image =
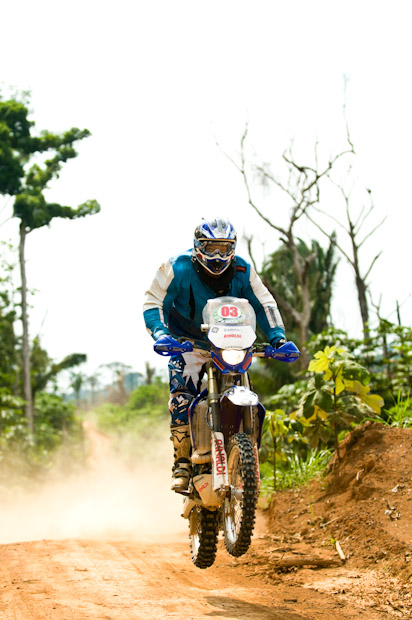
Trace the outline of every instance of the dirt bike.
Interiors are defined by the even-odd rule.
[[[192,451],[191,457],[192,469],[188,490],[179,492],[185,496],[182,516],[189,520],[189,531],[191,555],[194,564],[199,568],[211,567],[215,559],[219,530],[223,530],[226,550],[233,556],[242,556],[249,548],[254,527],[256,507],[260,489],[260,481],[258,451],[260,444],[265,411],[257,396],[252,390],[247,370],[251,365],[253,356],[272,358],[287,362],[294,362],[301,354],[293,342],[287,342],[277,349],[269,345],[254,345],[256,338],[256,314],[247,299],[221,297],[208,301],[204,309],[202,331],[207,332],[208,342],[180,339],[170,346],[153,346],[160,355],[177,355],[192,352],[198,353],[205,358],[207,386],[193,401],[189,410],[189,417]]]

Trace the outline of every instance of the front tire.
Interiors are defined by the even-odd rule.
[[[249,436],[244,433],[237,433],[230,440],[228,447],[228,466],[229,482],[231,489],[230,497],[225,499],[224,508],[224,538],[227,551],[232,555],[237,557],[245,554],[250,545],[254,527],[256,507],[258,496],[258,487],[256,475],[257,467],[255,452]]]
[[[210,567],[214,562],[216,554],[217,543],[217,539],[219,531],[219,511],[210,511],[200,506],[195,506],[192,510],[189,517],[190,539],[190,547],[192,560],[195,566],[202,569]]]

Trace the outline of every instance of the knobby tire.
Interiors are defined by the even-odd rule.
[[[257,466],[255,454],[251,441],[248,435],[244,433],[238,433],[230,439],[227,450],[228,458],[229,484],[232,488],[231,497],[225,500],[224,509],[224,538],[227,551],[233,556],[237,557],[245,554],[250,545],[254,527],[257,501],[258,497]],[[240,498],[235,496],[236,489],[242,494]]]
[[[217,539],[219,531],[219,511],[210,511],[205,508],[199,506],[195,506],[192,511],[189,518],[190,538],[190,547],[192,560],[195,566],[202,569],[210,567],[214,562],[216,555],[217,543]]]

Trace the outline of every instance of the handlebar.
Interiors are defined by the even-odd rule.
[[[270,358],[289,363],[296,361],[300,357],[300,352],[296,345],[292,341],[288,341],[281,346],[277,349],[276,349],[270,345],[257,345],[254,349],[253,356],[259,357]]]
[[[169,336],[163,336],[154,343],[154,349],[159,355],[166,356],[174,356],[190,352],[198,352],[207,357],[211,356],[210,350],[205,342],[182,338],[175,339]],[[300,351],[293,342],[289,341],[277,349],[268,344],[263,344],[252,346],[252,353],[254,357],[269,358],[289,363],[297,360],[300,355]]]
[[[193,351],[193,346],[191,342],[187,341],[181,342],[168,335],[163,335],[154,343],[153,347],[156,353],[162,356],[172,356]]]

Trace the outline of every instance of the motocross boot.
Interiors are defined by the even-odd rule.
[[[178,426],[171,426],[171,439],[173,443],[174,451],[174,464],[172,472],[172,482],[171,489],[175,491],[182,491],[187,490],[191,471],[190,456],[191,442],[190,438],[189,425],[180,425]]]

